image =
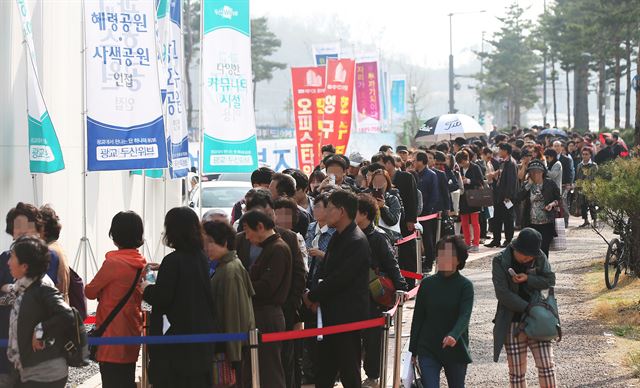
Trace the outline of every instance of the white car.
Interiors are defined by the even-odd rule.
[[[202,183],[202,216],[208,211],[214,209],[222,210],[226,213],[228,220],[230,220],[232,211],[234,204],[244,198],[245,195],[252,187],[250,182],[240,181],[211,181]],[[189,202],[189,206],[199,213],[200,201],[200,190],[197,186],[192,192],[191,197]]]

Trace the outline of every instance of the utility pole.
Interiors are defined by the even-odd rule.
[[[484,77],[483,71],[484,67],[483,66],[483,62],[484,58],[482,56],[480,59],[480,78],[481,76],[480,86],[478,90],[479,111],[478,116],[478,120],[481,121],[481,125],[484,125],[484,110],[481,90],[483,83],[483,75]],[[486,31],[482,31],[481,52],[484,55],[484,45],[485,39],[484,39]]]
[[[544,46],[543,65],[543,107],[542,111],[543,115],[543,125],[546,125],[547,121],[547,52],[546,41],[543,41]],[[546,15],[546,0],[544,0],[544,12]]]

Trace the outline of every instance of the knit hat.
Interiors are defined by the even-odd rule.
[[[532,170],[538,170],[543,172],[543,173],[547,171],[547,170],[543,162],[537,159],[534,159],[528,164],[527,171],[528,172]]]
[[[543,253],[540,249],[542,238],[541,234],[537,230],[530,228],[523,228],[520,232],[517,238],[511,242],[511,246],[517,251],[525,255],[530,256],[536,257]]]

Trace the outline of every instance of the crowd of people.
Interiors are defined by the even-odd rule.
[[[498,300],[494,333],[494,360],[506,349],[511,386],[524,386],[527,347],[534,353],[542,387],[555,387],[551,342],[533,340],[517,330],[517,324],[541,291],[554,285],[555,277],[549,263],[549,247],[556,233],[556,219],[563,217],[567,226],[570,206],[578,200],[585,226],[597,219],[596,207],[575,190],[576,180],[593,179],[598,164],[623,156],[615,134],[599,146],[590,134],[561,138],[539,137],[536,128],[472,139],[459,138],[417,148],[384,146],[368,160],[358,153],[339,155],[331,144],[322,147],[322,162],[309,177],[296,168],[277,173],[263,166],[251,174],[252,187],[228,215],[214,208],[200,219],[190,207],[172,208],[164,218],[164,243],[173,250],[159,264],[149,263],[139,250],[144,240],[143,220],[133,211],[122,211],[113,217],[109,234],[116,248],[106,254],[102,267],[83,290],[85,298],[98,299],[96,323],[106,337],[142,335],[142,301],[151,306],[150,335],[246,332],[257,327],[262,334],[294,330],[334,325],[380,317],[393,304],[395,291],[407,291],[416,286],[414,279],[405,279],[400,270],[417,272],[416,239],[397,245],[399,239],[422,231],[422,272],[429,275],[420,283],[411,330],[410,350],[421,368],[425,387],[439,387],[440,370],[444,368],[450,387],[463,387],[467,365],[471,362],[468,328],[473,306],[473,284],[458,272],[464,268],[468,255],[479,251],[481,246],[505,248],[493,258],[493,279]],[[10,339],[6,353],[0,353],[0,386],[64,387],[69,369],[59,337],[73,319],[72,306],[82,310],[76,298],[70,298],[77,275],[70,269],[63,249],[57,243],[62,226],[51,206],[38,207],[20,202],[6,216],[6,231],[15,240],[10,249],[0,255],[0,337]],[[303,383],[330,388],[339,379],[345,387],[378,387],[380,375],[381,327],[323,337],[261,344],[259,348],[260,380],[263,387],[300,387]],[[149,345],[149,376],[154,387],[209,387],[215,384],[249,388],[252,378],[247,344],[240,341],[216,344]],[[135,367],[140,351],[140,345],[99,346],[95,355],[104,387],[135,387]],[[233,373],[223,378],[214,373],[214,365],[227,365]],[[489,193],[490,203],[478,201],[472,193]],[[361,366],[367,377],[361,382]],[[437,214],[432,218],[420,221],[421,217]]]

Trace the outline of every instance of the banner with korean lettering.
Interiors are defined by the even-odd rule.
[[[318,123],[321,118],[318,112],[324,105],[324,89],[325,68],[321,66],[316,67],[291,68],[292,75],[293,105],[295,121],[298,159],[298,164],[301,170],[307,174],[311,174],[314,168],[319,162],[320,153],[319,140],[319,127]]]
[[[160,41],[161,67],[161,74],[164,74],[163,99],[165,114],[169,169],[171,178],[182,178],[187,176],[190,166],[188,147],[188,132],[183,90],[185,90],[183,80],[183,51],[181,22],[182,0],[159,0],[157,14],[158,36]]]
[[[392,75],[391,78],[391,108],[392,120],[396,121],[404,119],[406,112],[406,76],[402,75]]]
[[[251,172],[258,167],[255,120],[252,96],[252,73],[250,27],[249,0],[203,0],[203,26],[204,34],[202,42],[202,72],[203,76],[202,107],[204,138],[203,171],[207,173],[212,172]]]
[[[271,168],[277,172],[281,172],[286,169],[293,168],[298,168],[296,153],[296,138],[289,138],[287,139],[272,139],[266,140],[258,139],[257,144],[258,154],[258,158],[261,165],[265,165]]]
[[[380,133],[381,129],[380,121],[381,117],[380,112],[378,69],[378,61],[372,61],[370,62],[362,62],[356,63],[355,88],[357,113],[356,116],[356,130],[360,133]]]
[[[352,100],[354,83],[355,61],[351,59],[329,59],[326,68],[325,83],[326,83],[324,103],[319,112],[322,116],[319,130],[321,138],[320,145],[333,144],[336,148],[337,154],[345,154],[349,139],[351,127],[352,115]]]
[[[164,126],[157,60],[154,1],[145,0],[106,0],[84,1],[85,39],[86,43],[85,54],[86,61],[85,74],[87,121],[87,167],[89,171],[167,168],[167,146]]]
[[[30,173],[52,173],[65,168],[61,147],[54,127],[44,100],[44,97],[40,88],[36,56],[34,46],[30,13],[24,0],[17,0],[26,49],[27,76],[27,109]]]

